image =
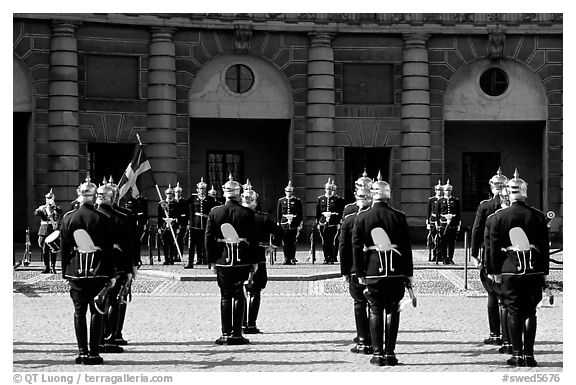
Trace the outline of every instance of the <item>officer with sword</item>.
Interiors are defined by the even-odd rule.
[[[285,197],[283,197],[278,200],[276,213],[276,223],[280,226],[282,233],[282,240],[285,265],[294,265],[297,261],[295,257],[296,253],[296,248],[298,233],[302,223],[303,217],[301,200],[294,196],[294,188],[290,180],[284,190],[285,192]]]
[[[456,238],[461,228],[461,208],[459,200],[452,196],[453,185],[451,185],[448,179],[447,183],[443,186],[444,196],[437,201],[435,214],[436,214],[437,225],[440,233],[440,249],[443,262],[444,265],[454,264],[453,258]]]
[[[199,264],[206,264],[206,253],[204,240],[208,214],[212,208],[218,205],[215,199],[206,192],[207,186],[202,176],[201,179],[196,185],[196,193],[189,198],[190,225],[189,232],[189,259],[185,268],[189,269],[194,267],[194,254],[196,254],[196,262]]]
[[[325,194],[318,197],[316,207],[316,223],[321,239],[324,257],[324,264],[335,264],[338,251],[338,238],[344,207],[344,199],[336,195],[336,185],[330,177],[327,182],[324,186],[325,190]]]

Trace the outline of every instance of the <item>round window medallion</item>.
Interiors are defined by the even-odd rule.
[[[509,80],[507,74],[500,68],[493,67],[488,69],[480,76],[479,83],[480,87],[484,93],[490,96],[499,96],[503,94],[508,88],[509,84]]]
[[[250,68],[245,65],[241,64],[235,64],[228,68],[225,75],[225,83],[229,90],[235,93],[241,94],[246,92],[250,90],[254,84],[254,75]]]

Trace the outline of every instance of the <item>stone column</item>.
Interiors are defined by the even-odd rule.
[[[424,34],[406,33],[404,37],[405,43],[403,54],[402,110],[401,108],[402,126],[401,155],[401,210],[405,212],[410,226],[423,226],[427,212],[427,204],[431,189],[430,144],[430,105],[428,55],[425,44],[429,36]]]
[[[310,46],[308,51],[307,106],[306,147],[306,200],[304,216],[315,216],[315,205],[317,196],[323,194],[323,187],[329,177],[334,178],[335,167],[334,154],[335,139],[334,134],[335,102],[334,77],[334,57],[331,45],[334,33],[314,32],[309,34]]]
[[[174,30],[167,28],[153,28],[149,47],[148,70],[148,108],[146,149],[154,175],[162,193],[169,184],[176,185],[177,179],[176,169],[177,165],[176,138],[176,83],[175,60],[175,45],[173,39]],[[148,192],[147,196],[154,197],[158,195],[154,192]]]
[[[69,23],[53,23],[52,28],[52,34],[50,44],[49,94],[47,147],[48,163],[47,187],[52,188],[57,200],[66,202],[63,207],[76,197],[76,190],[80,181],[85,179],[85,173],[80,173],[79,143],[80,139],[78,125],[78,71],[76,25]]]

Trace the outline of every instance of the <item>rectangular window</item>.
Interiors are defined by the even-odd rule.
[[[139,57],[129,56],[95,55],[91,54],[86,56],[86,97],[95,98],[126,99],[139,99]]]
[[[343,79],[343,104],[394,104],[394,87],[393,64],[344,64],[342,77]]]
[[[212,184],[216,190],[221,192],[221,188],[228,179],[230,172],[232,175],[234,180],[242,184],[244,183],[244,154],[240,151],[207,151],[207,162],[208,188],[209,190]]]
[[[500,152],[464,152],[462,155],[463,174],[462,179],[462,211],[475,211],[481,201],[489,198],[492,196],[488,182],[500,165]]]

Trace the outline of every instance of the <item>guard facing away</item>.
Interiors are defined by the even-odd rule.
[[[439,180],[437,185],[434,187],[435,195],[429,198],[426,223],[426,227],[428,231],[427,239],[427,243],[429,255],[429,261],[434,260],[437,264],[440,258],[439,248],[439,244],[440,237],[438,236],[439,232],[437,224],[436,209],[439,199],[443,197],[443,186]]]
[[[377,179],[373,184],[371,189],[373,203],[370,209],[357,214],[352,231],[353,259],[359,283],[366,285],[365,295],[369,305],[369,321],[373,352],[370,363],[377,366],[392,366],[397,365],[398,361],[395,355],[395,350],[400,318],[400,302],[403,298],[406,286],[411,287],[413,272],[413,262],[407,222],[405,214],[390,207],[388,203],[390,196],[390,187],[388,183],[383,181],[379,172]]]
[[[178,215],[177,219],[178,225],[178,230],[176,235],[178,246],[182,254],[184,251],[184,241],[186,237],[189,218],[189,204],[187,199],[183,198],[183,190],[180,186],[178,181],[174,191],[174,200],[178,208]],[[174,261],[177,262],[182,262],[179,256],[177,255]]]
[[[453,188],[449,181],[443,186],[444,196],[437,201],[436,208],[436,215],[438,230],[441,234],[440,239],[440,247],[443,264],[454,264],[453,258],[456,238],[461,226],[461,208],[459,200],[451,195]]]
[[[277,203],[276,222],[281,229],[282,235],[281,235],[283,247],[284,259],[284,264],[287,265],[295,264],[297,261],[295,257],[296,253],[297,236],[303,220],[302,204],[300,199],[294,196],[294,188],[290,180],[284,190],[285,192],[285,197],[280,198]]]
[[[505,186],[508,180],[502,173],[500,167],[497,172],[489,181],[490,188],[493,195],[491,199],[484,200],[479,204],[472,229],[471,240],[471,255],[480,269],[480,279],[488,295],[488,302],[487,307],[490,336],[484,340],[485,344],[499,345],[502,343],[501,332],[501,323],[500,316],[501,310],[498,304],[498,296],[495,290],[493,281],[488,279],[485,266],[485,250],[482,249],[487,218],[497,210],[501,208],[500,194]]]
[[[507,320],[507,308],[503,300],[501,284],[494,281],[493,276],[488,277],[486,270],[486,256],[489,255],[490,239],[490,230],[492,221],[494,218],[494,214],[490,214],[486,220],[484,235],[484,249],[479,267],[481,270],[481,279],[486,279],[482,282],[487,291],[491,290],[497,298],[499,315],[498,317],[499,327],[499,331],[501,331],[501,347],[498,349],[499,353],[508,354],[513,354],[512,346],[510,340],[510,335]],[[510,201],[506,186],[500,190],[499,197],[501,208],[509,207]],[[483,341],[486,343],[495,344],[492,335],[486,340]],[[489,317],[494,316],[490,311],[494,311],[490,306],[490,296],[492,295],[489,291]],[[493,326],[490,322],[496,322],[489,318],[489,326]],[[482,270],[484,270],[485,278],[482,278]]]
[[[325,194],[318,197],[316,208],[316,224],[318,228],[322,243],[324,258],[324,264],[333,264],[337,261],[338,245],[338,238],[344,207],[344,200],[335,194],[337,186],[330,177],[324,187],[325,189]]]
[[[190,226],[189,233],[189,259],[185,268],[194,268],[194,253],[196,256],[196,260],[198,264],[206,264],[205,234],[208,216],[208,214],[212,208],[218,205],[215,199],[206,193],[207,185],[202,177],[199,183],[195,184],[197,193],[192,195],[189,199]]]
[[[178,249],[172,231],[177,235],[179,228],[179,224],[178,219],[180,215],[181,207],[174,199],[174,189],[169,185],[165,192],[166,196],[166,200],[161,201],[158,206],[158,232],[161,238],[164,255],[164,260],[163,265],[173,265],[178,254]]]
[[[373,354],[368,317],[368,303],[364,293],[366,286],[359,283],[353,259],[352,236],[352,231],[357,214],[361,213],[369,209],[371,202],[371,196],[370,189],[362,186],[356,188],[355,195],[356,201],[353,205],[357,208],[354,212],[351,207],[352,203],[346,206],[350,213],[344,217],[341,229],[339,244],[341,274],[349,285],[349,291],[354,303],[354,315],[356,330],[356,337],[357,345],[350,350],[354,353]]]
[[[74,304],[74,325],[79,354],[75,361],[78,364],[95,365],[102,364],[103,360],[99,353],[99,348],[103,323],[102,308],[96,308],[103,305],[107,292],[115,283],[114,273],[116,264],[113,249],[119,250],[118,239],[118,234],[114,234],[111,219],[106,215],[97,211],[94,207],[94,199],[96,191],[96,185],[87,177],[85,182],[79,186],[79,209],[66,213],[62,221],[61,240],[62,277],[70,282],[70,295]],[[86,317],[88,307],[90,307],[91,318],[90,327],[90,339],[88,344],[88,335]]]
[[[256,231],[258,239],[258,247],[257,251],[258,267],[251,281],[249,280],[245,283],[246,309],[243,324],[243,332],[246,334],[256,334],[261,332],[257,327],[257,320],[259,312],[261,300],[261,292],[266,286],[268,279],[266,265],[266,255],[272,252],[280,243],[282,238],[282,234],[279,226],[265,213],[256,210],[258,194],[252,188],[251,184],[248,181],[242,195],[242,206],[243,206],[255,211],[255,219]]]
[[[487,256],[487,272],[496,282],[501,283],[503,301],[508,311],[507,318],[513,354],[507,363],[512,366],[538,366],[534,356],[534,346],[537,326],[536,307],[542,298],[542,291],[547,285],[547,278],[549,271],[549,237],[545,214],[526,204],[528,183],[519,178],[518,170],[515,170],[514,177],[508,181],[507,187],[511,203],[510,207],[496,211],[489,230],[490,238],[489,254]]]
[[[205,239],[208,263],[213,264],[221,294],[221,322],[222,336],[215,341],[216,344],[241,345],[249,343],[249,340],[242,336],[242,322],[246,303],[243,291],[245,281],[249,280],[250,276],[255,273],[258,267],[258,260],[257,255],[258,241],[254,211],[240,205],[240,185],[230,177],[223,187],[226,203],[211,210],[208,217]]]
[[[59,228],[63,213],[63,210],[55,204],[55,196],[51,189],[45,196],[45,204],[40,206],[34,211],[34,215],[39,217],[41,222],[38,233],[38,244],[41,250],[42,259],[46,268],[41,272],[45,274],[51,273],[56,274],[56,266],[57,253],[60,247],[60,242],[59,240],[60,232]]]

